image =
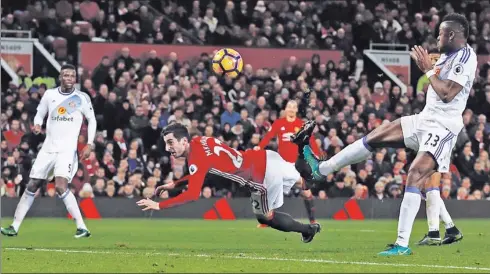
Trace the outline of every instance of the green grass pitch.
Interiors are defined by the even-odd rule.
[[[490,220],[455,220],[465,237],[462,242],[451,246],[417,247],[414,243],[423,236],[427,229],[426,221],[420,219],[415,224],[411,240],[414,255],[388,258],[379,257],[375,255],[396,238],[396,220],[384,221],[320,221],[324,228],[311,244],[303,244],[298,234],[279,232],[269,228],[263,229],[256,228],[256,222],[252,220],[223,221],[149,219],[116,219],[90,220],[86,222],[93,234],[92,238],[74,239],[75,226],[72,221],[63,219],[38,219],[26,218],[18,237],[1,237],[2,251],[1,256],[2,272],[113,272],[136,272],[157,273],[180,272],[376,272],[490,272]],[[11,219],[2,219],[2,225],[10,225]]]

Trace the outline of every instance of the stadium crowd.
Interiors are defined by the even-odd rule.
[[[279,116],[288,100],[297,100],[300,104],[304,89],[309,87],[314,91],[307,105],[300,105],[306,112],[306,117],[319,123],[314,136],[328,158],[384,122],[421,111],[424,106],[427,79],[423,77],[404,94],[391,81],[375,82],[362,72],[358,80],[354,77],[355,59],[371,42],[421,44],[430,49],[434,48],[439,19],[451,11],[465,12],[472,23],[470,41],[479,54],[488,54],[490,50],[490,1],[462,1],[452,5],[449,1],[441,9],[430,7],[423,12],[409,10],[405,1],[397,1],[399,5],[379,4],[369,7],[357,1],[326,1],[322,4],[293,1],[215,1],[183,1],[189,4],[179,6],[176,2],[162,1],[161,10],[173,23],[167,24],[140,1],[99,1],[61,2],[34,1],[26,10],[2,14],[2,29],[30,29],[53,51],[57,61],[77,63],[77,43],[81,41],[109,41],[163,44],[180,44],[193,42],[178,30],[184,30],[206,44],[325,49],[341,49],[345,56],[340,63],[322,60],[315,54],[307,64],[296,63],[294,58],[280,70],[247,67],[237,80],[218,78],[210,70],[210,56],[204,53],[196,64],[180,61],[176,53],[170,53],[163,61],[152,51],[148,60],[134,59],[128,48],[123,48],[121,56],[114,60],[107,57],[91,72],[80,70],[79,81],[82,90],[91,96],[98,123],[96,148],[87,160],[81,159],[78,170],[71,184],[72,191],[80,197],[152,197],[156,185],[181,179],[185,173],[185,162],[171,157],[164,150],[160,134],[162,128],[173,122],[184,123],[193,134],[217,137],[234,148],[242,150],[254,148]],[[2,91],[1,141],[2,171],[0,190],[2,196],[17,197],[23,192],[33,160],[42,143],[43,135],[31,134],[36,107],[44,91],[55,86],[56,76],[27,75],[20,66],[17,72],[23,84]],[[489,171],[490,103],[489,64],[484,64],[480,69],[464,115],[465,128],[459,136],[450,173],[443,174],[440,191],[444,199],[490,199]],[[341,197],[386,199],[401,197],[406,176],[413,154],[403,149],[382,149],[373,154],[372,159],[360,164],[348,167],[326,178],[326,182],[314,182],[311,187],[317,199]],[[202,197],[236,197],[248,195],[241,188],[209,177],[202,191]],[[54,184],[49,183],[37,195],[55,196]],[[86,128],[83,126],[79,141],[79,152],[85,145]],[[67,41],[65,50],[56,43],[59,36]],[[162,193],[163,198],[176,195],[181,189]],[[269,148],[277,149],[273,142]],[[344,18],[356,18],[348,22]]]

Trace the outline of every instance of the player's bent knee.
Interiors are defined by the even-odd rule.
[[[432,175],[433,171],[432,169],[416,167],[414,167],[409,170],[407,180],[407,186],[411,186],[416,187],[425,186],[427,181],[430,177]]]
[[[404,147],[403,137],[403,133],[401,125],[401,119],[396,119],[398,120],[380,126],[366,135],[364,138],[367,145],[374,149],[382,148],[387,146],[396,148],[400,147]]]
[[[268,220],[265,215],[261,214],[255,214],[257,221],[261,224],[268,224]]]
[[[39,179],[30,179],[26,187],[26,188],[29,192],[34,193],[39,189],[41,185],[43,180]]]
[[[55,177],[55,185],[56,191],[60,196],[66,192],[68,188],[68,179],[67,179],[63,177]]]
[[[256,218],[257,219],[259,223],[264,224],[268,224],[269,221],[273,218],[273,214],[274,214],[273,210],[272,210],[268,212],[263,214],[255,214]]]
[[[437,164],[434,160],[434,158],[431,153],[426,152],[422,152],[417,155],[408,172],[407,182],[407,186],[420,187],[425,185],[430,177],[432,176],[437,169]]]

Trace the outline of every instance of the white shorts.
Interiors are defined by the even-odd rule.
[[[449,171],[452,150],[453,150],[457,140],[457,136],[444,126],[431,117],[429,117],[418,114],[417,115],[405,116],[401,118],[401,124],[404,138],[404,142],[406,147],[418,152],[430,152],[438,164],[438,171],[444,173]]]
[[[264,180],[264,189],[261,191],[253,191],[251,197],[253,208],[253,212],[256,214],[266,214],[272,210],[281,207],[284,202],[284,193],[289,191],[301,177],[299,173],[295,168],[294,165],[284,160],[277,152],[268,150],[266,152],[266,168]]]
[[[30,178],[46,180],[50,180],[54,177],[61,177],[66,178],[70,182],[76,173],[78,169],[78,158],[76,152],[46,152],[41,149],[39,152],[30,172]]]

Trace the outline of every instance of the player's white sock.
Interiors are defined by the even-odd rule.
[[[18,204],[14,215],[14,219],[12,225],[16,232],[18,232],[20,226],[27,213],[32,205],[35,198],[35,193],[31,192],[26,189],[23,194]]]
[[[401,204],[400,211],[398,226],[398,237],[395,243],[403,247],[408,247],[411,233],[414,221],[417,214],[419,210],[421,201],[421,197],[420,192],[417,187],[407,187]]]
[[[447,210],[444,202],[442,198],[440,196],[439,198],[440,214],[440,218],[441,218],[445,225],[446,230],[455,226],[451,217]]]
[[[372,148],[367,144],[366,137],[364,137],[349,145],[342,150],[327,161],[320,163],[319,168],[320,173],[325,176],[342,168],[349,165],[354,164],[361,162],[365,160],[370,156],[372,152]]]
[[[426,207],[427,219],[429,228],[429,232],[435,231],[439,231],[440,219],[439,220],[440,210],[440,203],[439,201],[440,197],[440,193],[439,188],[429,188],[428,190],[427,188],[426,199]]]
[[[63,193],[60,197],[63,201],[67,209],[67,210],[75,221],[76,223],[77,228],[82,229],[87,229],[86,225],[85,224],[76,199],[72,192],[68,189],[65,193]]]

